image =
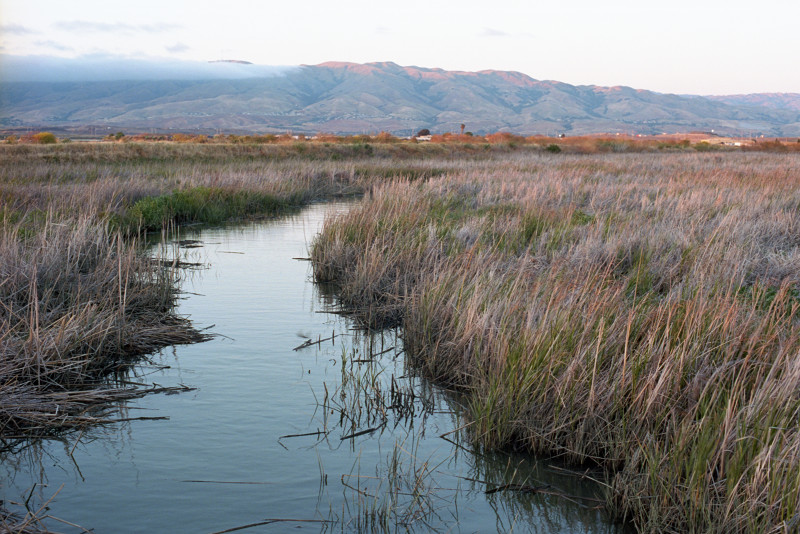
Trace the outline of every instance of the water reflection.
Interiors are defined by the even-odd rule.
[[[166,387],[188,386],[195,389],[149,396],[119,403],[117,417],[130,420],[38,442],[14,445],[1,455],[3,499],[40,506],[63,488],[49,505],[49,514],[99,532],[218,532],[250,524],[246,532],[278,532],[289,528],[315,532],[621,532],[597,511],[598,487],[520,454],[476,452],[470,444],[459,399],[416,376],[406,366],[400,337],[396,331],[364,332],[341,315],[323,313],[336,307],[334,288],[313,285],[308,262],[295,259],[308,256],[308,244],[325,216],[348,207],[324,204],[276,221],[185,232],[169,241],[196,240],[162,249],[163,258],[204,265],[203,269],[183,270],[185,297],[179,309],[201,327],[210,326],[220,336],[207,343],[169,349],[134,368],[124,379]],[[51,520],[47,526],[68,533],[82,530]],[[134,420],[137,416],[170,420]]]

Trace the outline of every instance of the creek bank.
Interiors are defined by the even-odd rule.
[[[704,156],[635,156],[571,159],[551,168],[538,159],[509,161],[495,169],[454,174],[420,183],[393,183],[378,187],[355,209],[326,224],[312,251],[316,280],[337,284],[341,301],[370,326],[400,323],[408,360],[424,376],[467,392],[473,441],[489,448],[521,446],[536,454],[554,455],[574,464],[601,464],[608,475],[607,508],[617,517],[631,519],[641,531],[766,532],[790,529],[800,510],[800,437],[797,426],[800,383],[796,357],[800,350],[800,275],[782,262],[798,256],[798,242],[791,237],[800,220],[796,157],[735,156],[721,162]]]

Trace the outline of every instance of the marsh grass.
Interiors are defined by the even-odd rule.
[[[313,147],[238,145],[197,145],[173,143],[75,143],[68,145],[0,145],[0,348],[4,355],[0,370],[0,436],[7,438],[49,434],[102,419],[93,410],[135,393],[128,388],[102,383],[114,371],[142,355],[170,344],[206,339],[173,311],[178,272],[148,259],[146,250],[138,244],[137,236],[186,223],[212,223],[286,213],[314,201],[362,194],[372,182],[401,177],[420,181],[444,171],[436,160],[397,162],[388,158],[407,153],[407,148],[386,146],[369,156],[351,146]]]
[[[575,463],[603,466],[609,478],[608,507],[617,517],[632,520],[641,531],[684,532],[789,532],[800,524],[800,371],[800,300],[800,233],[800,161],[793,155],[711,154],[563,156],[526,155],[487,165],[465,166],[423,182],[396,181],[375,189],[360,207],[326,224],[312,251],[317,280],[337,283],[343,300],[368,325],[402,323],[405,348],[412,364],[427,376],[465,391],[474,424],[469,427],[473,441],[488,448],[515,446]]]
[[[444,144],[293,145],[77,144],[49,146],[3,145],[0,161],[0,304],[0,413],[3,437],[42,435],[101,422],[108,403],[132,393],[107,382],[108,373],[163,345],[200,340],[199,333],[173,312],[176,273],[147,259],[131,237],[166,223],[200,222],[275,213],[316,200],[368,193],[360,207],[326,225],[312,252],[316,280],[336,283],[341,301],[368,327],[402,324],[406,355],[421,373],[462,390],[471,413],[470,438],[484,448],[519,446],[571,462],[602,466],[609,480],[608,506],[618,517],[632,519],[642,531],[789,532],[800,524],[800,489],[798,279],[800,268],[798,155],[746,153],[613,154],[581,156],[489,146],[458,150]],[[386,377],[364,375],[352,393],[373,396],[366,420],[393,400],[373,387]]]
[[[2,363],[0,367],[0,436],[10,438],[30,433],[38,434],[83,426],[94,419],[91,409],[135,392],[103,383],[106,377],[144,355],[167,345],[200,341],[207,337],[192,328],[187,320],[173,314],[176,295],[176,272],[159,266],[143,255],[137,245],[108,230],[107,226],[89,217],[72,220],[46,220],[33,235],[27,235],[28,228],[19,224],[4,226],[0,234],[0,322]]]
[[[376,155],[350,154],[347,146],[309,148],[313,158],[283,146],[160,144],[82,144],[63,146],[0,145],[0,216],[12,222],[24,220],[28,226],[42,219],[44,214],[53,213],[58,218],[85,215],[102,217],[128,234],[143,230],[156,231],[165,223],[218,223],[234,219],[278,215],[315,201],[362,194],[372,183],[399,177],[422,180],[444,173],[446,168],[435,159],[436,149],[422,159],[392,159],[398,156],[390,145]]]

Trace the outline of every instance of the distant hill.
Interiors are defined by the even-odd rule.
[[[800,93],[758,93],[754,94],[747,94],[716,96],[708,96],[709,99],[720,102],[736,106],[751,106],[776,109],[796,111],[800,112]]]
[[[467,72],[400,66],[391,62],[362,64],[333,62],[287,69],[281,75],[236,79],[94,81],[90,82],[0,82],[0,127],[73,127],[81,125],[96,125],[112,129],[223,132],[367,133],[385,131],[404,136],[425,127],[435,132],[458,131],[462,123],[475,134],[504,130],[522,134],[580,134],[604,132],[620,132],[650,134],[710,130],[725,134],[800,135],[800,95],[752,95],[721,97],[679,96],[621,87],[575,86],[555,81],[539,81],[519,72],[493,71]]]

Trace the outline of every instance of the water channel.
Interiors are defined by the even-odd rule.
[[[218,335],[212,342],[166,349],[138,367],[131,379],[164,386],[185,385],[195,389],[173,395],[151,395],[125,403],[123,417],[165,417],[169,420],[134,420],[32,445],[2,456],[2,499],[19,501],[29,495],[40,505],[53,497],[47,513],[98,533],[140,532],[211,533],[248,526],[239,532],[461,532],[618,533],[621,527],[610,524],[597,508],[597,487],[549,462],[538,462],[524,455],[474,453],[464,439],[458,405],[404,366],[401,341],[394,331],[365,335],[344,316],[325,312],[335,307],[334,297],[312,283],[310,264],[295,258],[308,256],[308,245],[326,216],[347,208],[347,203],[313,205],[296,215],[269,221],[183,232],[181,238],[200,241],[193,246],[175,249],[183,261],[201,263],[205,267],[185,271],[180,312]],[[47,526],[59,532],[84,532],[81,528],[50,521]],[[520,490],[541,488],[536,494]]]

